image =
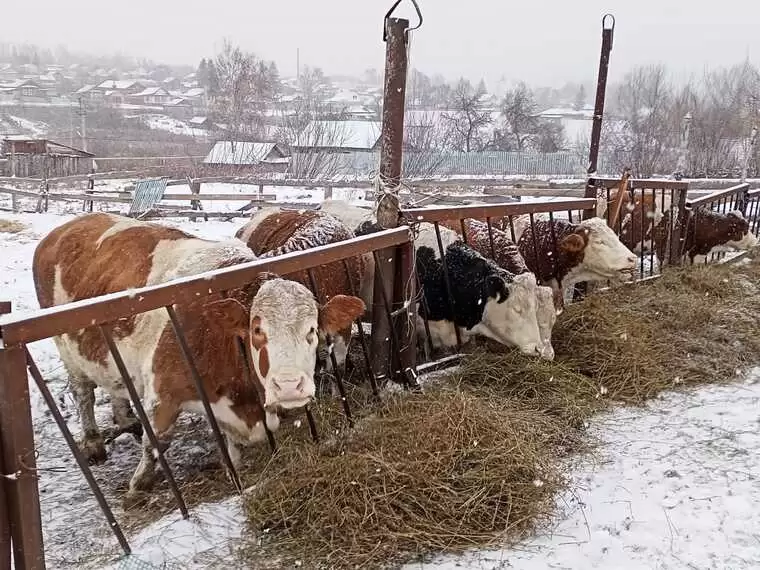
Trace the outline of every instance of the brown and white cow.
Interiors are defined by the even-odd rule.
[[[631,192],[623,190],[619,227],[619,235],[621,242],[635,253],[650,252],[652,248],[652,229],[660,222],[663,214],[655,197],[652,193]],[[664,196],[663,200],[666,210],[670,204],[670,196]],[[611,198],[610,203],[615,204],[619,190]],[[607,206],[606,202],[604,207],[598,216],[603,217]],[[614,224],[613,229],[617,228],[619,224]]]
[[[517,242],[518,248],[530,270],[534,273],[541,284],[550,286],[554,290],[556,303],[563,303],[564,298],[563,294],[564,288],[580,282],[613,281],[629,278],[636,266],[637,257],[618,238],[614,232],[602,218],[594,217],[575,224],[563,219],[548,220],[544,219],[535,220],[533,226],[526,224]]]
[[[758,245],[758,238],[750,231],[749,222],[740,211],[729,212],[725,214],[702,207],[686,209],[685,229],[681,251],[693,263],[700,263],[706,260],[706,256],[715,252],[725,251],[748,250]],[[655,253],[661,262],[665,259],[668,240],[668,231],[671,226],[671,220],[674,215],[671,209],[666,212],[653,231],[653,236]]]
[[[314,210],[277,210],[267,209],[256,215],[236,233],[235,237],[243,241],[259,258],[270,257],[336,243],[354,238],[356,234],[337,218],[325,212]],[[327,300],[339,295],[351,295],[354,291],[358,292],[362,282],[366,268],[366,261],[364,257],[354,257],[341,262],[335,262],[314,268],[313,272],[316,289],[317,298]],[[325,338],[320,338],[320,352],[324,358],[323,364],[329,371],[332,367],[331,360],[326,357],[326,350],[333,350],[338,365],[342,366],[345,362],[351,337],[351,326],[350,324],[333,339],[334,343]],[[310,288],[311,284],[308,273],[303,271],[286,276]]]
[[[314,398],[314,373],[319,330],[335,335],[364,311],[364,303],[356,297],[337,296],[321,306],[303,285],[267,274],[244,287],[228,291],[226,299],[217,293],[174,305],[205,387],[214,414],[225,434],[233,461],[240,462],[239,445],[261,441],[265,436],[264,421],[271,431],[279,428],[278,410],[302,407]],[[33,261],[33,272],[38,301],[43,308],[141,287],[256,260],[255,255],[239,241],[218,242],[194,238],[180,230],[100,213],[83,215],[53,230],[38,244]],[[203,409],[165,310],[154,310],[118,322],[113,328],[114,337],[158,438],[166,438],[181,411],[199,412]],[[98,385],[111,394],[115,423],[123,428],[133,423],[127,394],[116,366],[97,329],[87,329],[57,337],[55,341],[68,373],[84,431],[83,449],[91,461],[105,460],[105,446],[94,416],[94,388]],[[130,492],[151,486],[156,462],[148,441],[144,436],[142,459],[130,482]],[[253,382],[246,382],[243,362],[237,348],[237,336],[246,339],[252,351],[254,373]]]

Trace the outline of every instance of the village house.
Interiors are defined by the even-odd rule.
[[[282,172],[286,172],[289,161],[286,148],[278,143],[268,142],[224,141],[217,141],[203,162],[204,166],[212,171],[218,171],[251,174]]]

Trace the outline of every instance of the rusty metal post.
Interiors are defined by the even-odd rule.
[[[393,18],[386,15],[384,22],[384,39],[386,43],[386,55],[384,93],[382,116],[382,140],[377,201],[377,222],[383,229],[397,227],[399,219],[399,205],[398,190],[401,178],[405,96],[407,69],[407,31],[410,23],[407,19]],[[388,378],[390,371],[390,341],[392,324],[383,308],[384,304],[383,291],[393,291],[396,271],[395,247],[377,252],[376,259],[381,266],[375,268],[372,320],[372,360],[373,374],[378,378]]]
[[[11,558],[11,535],[7,501],[5,495],[5,483],[4,478],[0,481],[0,570],[10,570]],[[9,314],[11,310],[11,306],[10,302],[0,302],[0,315]],[[4,467],[2,441],[2,438],[0,436],[0,475],[7,473]],[[0,329],[0,340],[2,337],[2,332]]]
[[[688,190],[684,189],[678,189],[673,191],[673,197],[671,202],[670,221],[669,235],[669,246],[665,252],[665,256],[667,260],[667,265],[680,265],[684,246],[688,230],[687,224],[688,218],[688,213],[686,207],[686,199]],[[676,215],[672,216],[675,208]]]
[[[597,85],[589,158],[588,177],[585,193],[586,198],[596,198],[595,179],[597,174],[599,150],[606,91],[607,78],[610,54],[613,44],[613,35],[615,24],[614,16],[607,14],[602,18],[602,42]],[[582,218],[587,219],[596,215],[589,210],[585,210]],[[608,18],[611,22],[608,26]]]
[[[33,425],[31,416],[29,386],[27,376],[25,351],[23,346],[5,346],[0,339],[0,447],[2,451],[1,472],[5,493],[5,499],[16,570],[44,570],[45,566],[43,540],[36,466]]]
[[[416,281],[414,243],[410,241],[406,244],[399,246],[399,257],[398,271],[395,281],[394,297],[397,301],[393,307],[394,312],[400,312],[400,318],[397,319],[400,357],[401,373],[405,376],[408,386],[417,387],[417,368],[416,364],[417,342],[417,322],[416,313],[413,309],[413,304],[416,297]]]

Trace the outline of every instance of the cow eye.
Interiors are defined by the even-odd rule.
[[[253,334],[256,336],[260,336],[264,333],[263,332],[260,326],[256,326],[253,330]]]
[[[309,343],[313,343],[316,338],[316,331],[315,327],[311,327],[307,335],[307,340]]]

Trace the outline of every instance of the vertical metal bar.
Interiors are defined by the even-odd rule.
[[[465,220],[464,218],[460,218],[460,226],[462,234],[462,238],[465,245],[468,245],[467,233],[466,228]]]
[[[611,190],[609,186],[605,186],[606,200],[606,218],[607,224],[609,227],[610,223],[610,214]]]
[[[3,454],[0,464],[3,469],[2,475],[10,475],[11,479],[4,476],[0,484],[4,485],[14,562],[17,570],[45,569],[43,538],[37,478],[33,425],[31,416],[29,386],[26,367],[26,360],[23,346],[5,346],[0,342],[0,449]]]
[[[7,502],[5,494],[5,482],[3,479],[0,483],[0,570],[11,570],[11,552],[12,548],[11,539],[11,533]],[[3,458],[2,442],[0,439],[0,474],[5,474]]]
[[[343,409],[350,425],[353,426],[353,420],[344,385],[341,372],[340,372],[335,355],[333,350],[330,350],[329,353],[333,370],[333,376],[337,385]],[[324,300],[319,293],[316,281],[312,267],[307,270],[308,277],[314,294],[320,304],[324,304]],[[328,343],[332,340],[328,337]],[[346,356],[348,359],[348,352]]]
[[[516,238],[516,233],[515,231],[513,218],[511,215],[507,218],[509,219],[510,233],[510,234],[512,241],[516,243],[517,239]]]
[[[401,305],[396,311],[400,311],[402,318],[396,320],[400,325],[397,333],[401,341],[399,358],[402,372],[406,378],[409,385],[413,387],[418,387],[417,377],[416,352],[417,341],[416,316],[412,309],[412,302],[416,297],[416,281],[414,245],[413,240],[399,246],[399,271],[396,281],[396,290],[394,294],[395,299],[399,300]]]
[[[445,253],[440,232],[440,228],[438,222],[434,222],[434,226],[438,245],[441,256],[442,265],[444,274],[444,281],[447,297],[452,314],[452,318],[455,332],[457,346],[457,350],[461,351],[462,345],[460,332],[456,317],[456,306],[451,285]]]
[[[539,282],[543,280],[543,276],[542,265],[539,254],[539,250],[537,240],[537,233],[535,227],[534,213],[529,213],[529,219],[532,237],[533,246],[536,263],[536,268],[538,275]]]
[[[38,388],[76,461],[85,478],[88,485],[125,555],[129,555],[131,551],[130,547],[103,494],[102,490],[95,479],[88,463],[84,457],[71,432],[37,366],[27,348],[25,346],[25,353],[29,372]]]
[[[495,249],[493,237],[493,230],[491,221],[491,217],[487,217],[486,220],[488,233],[489,243],[491,254],[492,259],[495,259]],[[514,238],[512,241],[515,242]]]
[[[638,209],[636,206],[635,194],[633,200],[634,208],[640,210],[639,214],[640,216],[640,251],[639,255],[640,263],[640,278],[645,277],[644,264],[645,255],[644,250],[644,240],[646,224],[645,199],[646,194],[646,188],[641,188],[641,199]],[[633,227],[634,216],[632,216],[632,225]]]
[[[426,355],[427,360],[431,359],[435,351],[429,326],[429,311],[425,294],[424,289],[417,273],[415,270],[416,280],[416,284],[420,299],[419,306],[422,310],[423,323],[426,337],[426,345],[428,348],[429,354]]]
[[[389,336],[382,340],[390,345],[389,358],[389,369],[392,375],[395,376],[396,369],[394,369],[393,362],[395,360],[399,370],[401,370],[401,366],[399,353],[401,345],[398,338],[396,328],[393,324],[392,306],[386,289],[382,287],[380,293],[383,300],[383,304],[388,321],[391,325],[389,329]],[[377,260],[379,254],[378,250],[373,252],[376,262],[376,271],[382,272],[383,270]],[[385,276],[381,274],[380,277],[381,283],[385,283]],[[406,383],[406,377],[403,382]]]
[[[233,464],[224,438],[222,434],[206,393],[200,373],[197,368],[195,361],[178,317],[172,305],[166,305],[166,310],[170,319],[173,330],[183,357],[188,367],[190,374],[203,407],[224,463],[232,481],[238,491],[242,492],[243,488],[236,470]],[[263,421],[266,425],[266,414]]]
[[[264,414],[263,424],[266,436],[272,453],[276,452],[276,441],[274,435],[268,426],[266,419],[266,410],[262,401],[258,388],[255,384],[253,368],[252,369],[250,354],[245,341],[241,337],[236,337],[237,345],[239,354],[243,362],[244,368],[244,372],[246,376],[246,382],[252,385],[257,403]]]
[[[382,117],[382,135],[379,177],[381,186],[377,201],[377,224],[385,229],[398,226],[399,213],[398,190],[401,178],[403,155],[404,113],[407,71],[407,48],[409,21],[405,19],[393,18],[386,15],[383,22],[384,30],[383,38],[386,43],[386,52]],[[378,377],[390,376],[389,366],[392,359],[389,344],[383,341],[393,329],[393,324],[390,318],[386,321],[382,311],[378,308],[384,303],[382,291],[393,290],[392,280],[396,274],[393,253],[396,249],[389,249],[380,256],[375,255],[376,265],[374,295],[373,299],[372,348],[373,373]],[[388,281],[382,283],[379,276],[383,274]]]
[[[653,188],[652,191],[652,206],[649,212],[648,223],[647,222],[649,240],[650,275],[654,275],[654,235],[655,215],[657,207],[657,190]]]
[[[318,443],[320,440],[314,417],[312,412],[310,406],[306,406],[305,411],[310,432],[312,438],[315,443]]]
[[[606,92],[607,79],[610,55],[613,45],[613,36],[615,24],[615,18],[610,14],[606,14],[602,20],[602,41],[595,102],[595,106],[590,145],[588,173],[588,179],[585,192],[585,197],[592,198],[596,195],[593,178],[597,175],[599,148]],[[587,209],[583,215],[584,220],[594,216]],[[608,17],[611,21],[611,25],[607,25]]]
[[[0,570],[11,570],[11,532],[8,507],[5,490],[5,478],[0,479]],[[0,302],[0,315],[10,314],[11,310],[11,302]],[[2,439],[0,436],[0,474],[8,473],[4,467],[3,451],[2,446]],[[16,211],[15,194],[11,194],[13,201],[13,211]],[[2,337],[2,331],[0,328],[0,342]]]
[[[374,397],[379,399],[379,392],[377,382],[372,370],[369,348],[363,327],[362,318],[357,318],[355,322],[357,326],[363,356],[366,368],[366,372],[371,388]],[[350,287],[350,291],[353,296],[358,296],[357,286],[353,281],[347,260],[343,259],[343,264],[344,268]]]
[[[189,516],[185,501],[180,492],[173,474],[160,447],[158,439],[149,420],[124,362],[112,336],[111,332],[106,325],[100,325],[99,328],[102,336],[107,345],[128,392],[136,413],[143,426],[144,432],[153,448],[154,453],[162,469],[182,515],[185,520]]]

